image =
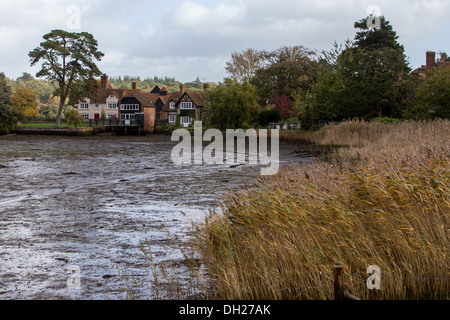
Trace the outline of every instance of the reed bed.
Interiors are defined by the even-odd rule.
[[[438,120],[430,122],[393,124],[353,121],[325,127],[308,137],[312,143],[335,147],[325,160],[300,167],[292,165],[284,168],[275,176],[260,179],[252,188],[231,191],[222,203],[219,211],[211,213],[203,225],[198,226],[195,244],[210,280],[211,297],[219,299],[321,299],[333,299],[333,266],[346,265],[346,290],[362,299],[448,299],[450,286],[450,168],[449,164],[450,138],[450,121]],[[366,283],[368,276],[366,268],[375,264],[381,268],[381,290],[368,290]]]

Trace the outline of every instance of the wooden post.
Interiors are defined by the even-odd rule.
[[[343,300],[345,299],[344,288],[344,267],[342,266],[335,266],[334,269],[334,300]]]

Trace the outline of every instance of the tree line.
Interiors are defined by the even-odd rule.
[[[261,51],[249,48],[240,52],[233,52],[225,68],[230,77],[207,94],[206,101],[205,119],[209,125],[224,128],[255,126],[266,126],[269,122],[286,121],[300,121],[305,129],[320,123],[357,118],[369,120],[379,118],[386,119],[417,119],[450,118],[450,68],[437,68],[426,77],[412,76],[403,45],[399,44],[397,34],[385,17],[380,17],[380,28],[371,28],[367,20],[375,18],[370,16],[353,23],[357,31],[354,39],[341,44],[334,43],[332,50],[319,52],[301,46],[283,47],[273,51]],[[439,60],[449,61],[447,54],[443,51]]]

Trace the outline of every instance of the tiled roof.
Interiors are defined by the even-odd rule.
[[[106,104],[106,101],[109,96],[114,94],[119,100],[120,101],[125,95],[125,90],[123,89],[115,89],[109,88],[105,89],[99,88],[97,91],[97,95],[96,99],[93,100],[93,103],[102,104]]]

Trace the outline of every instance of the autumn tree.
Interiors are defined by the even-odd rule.
[[[59,107],[56,119],[56,126],[60,126],[62,115],[66,101],[70,96],[74,101],[81,95],[85,86],[89,89],[84,96],[90,97],[90,93],[96,91],[91,89],[93,76],[100,76],[101,72],[95,64],[94,60],[100,61],[104,54],[98,50],[98,43],[90,33],[85,32],[77,33],[73,33],[62,30],[54,30],[44,36],[44,41],[35,49],[29,53],[31,65],[32,67],[42,61],[42,68],[35,76],[45,78],[51,81],[55,81],[59,86],[54,93],[54,95],[60,97],[59,103]]]
[[[231,57],[231,61],[226,63],[226,70],[230,76],[240,82],[249,82],[254,76],[257,70],[261,69],[263,65],[264,60],[263,59],[262,53],[255,49],[249,48],[240,52],[233,52]]]
[[[271,52],[263,51],[262,55],[265,62],[263,68],[257,70],[251,82],[256,88],[260,104],[264,105],[269,102],[271,97],[276,97],[284,94],[292,101],[297,97],[305,96],[315,81],[317,76],[317,68],[316,53],[312,50],[306,48],[302,46],[294,46],[292,47],[283,47],[277,50]]]
[[[11,87],[8,85],[6,77],[4,73],[0,73],[0,134],[7,133],[13,128],[14,121],[12,105],[11,92]]]
[[[39,114],[39,110],[38,97],[34,91],[30,88],[20,85],[14,91],[12,95],[13,109],[14,113],[19,121],[23,121],[27,117],[37,117]]]

